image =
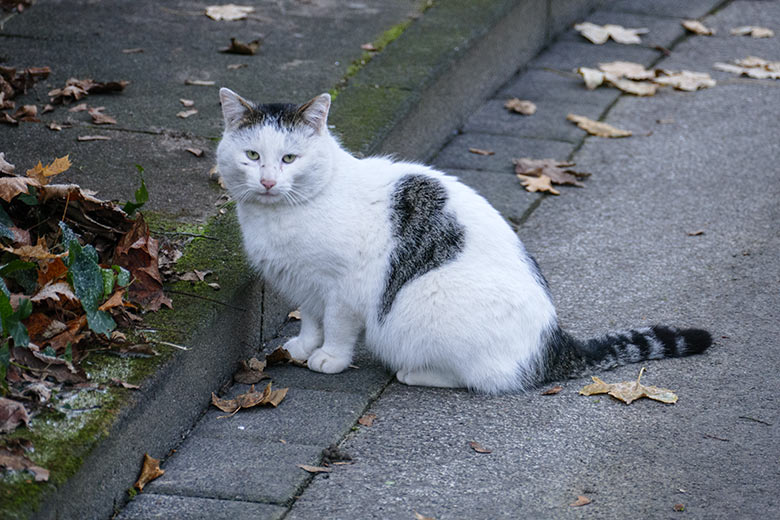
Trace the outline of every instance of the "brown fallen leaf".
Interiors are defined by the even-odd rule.
[[[56,104],[67,103],[71,101],[77,101],[88,95],[116,92],[121,92],[130,83],[126,81],[97,82],[89,78],[85,79],[69,78],[64,87],[51,90],[48,94],[51,104]]]
[[[189,109],[191,110],[181,111],[176,114],[177,117],[184,119],[188,118],[198,113],[198,109]]]
[[[296,309],[294,310],[289,312],[287,317],[290,319],[297,320],[301,321],[301,314],[300,309]]]
[[[0,112],[0,123],[8,124],[13,125],[18,125],[18,121],[11,117],[11,115],[5,112]]]
[[[681,22],[681,23],[684,28],[689,31],[698,35],[715,35],[715,30],[707,27],[699,21],[695,20],[685,20]]]
[[[615,138],[631,136],[633,132],[620,129],[606,123],[595,121],[586,117],[569,113],[566,119],[577,124],[577,126],[592,135],[603,137]]]
[[[590,173],[576,171],[571,168],[576,165],[573,163],[549,159],[514,158],[513,163],[515,167],[515,174],[534,177],[544,175],[550,178],[553,183],[563,185],[573,185],[579,187],[585,186],[578,180],[590,176]]]
[[[542,392],[541,395],[554,395],[560,393],[563,389],[563,387],[559,385],[556,385]]]
[[[692,236],[690,237],[696,236],[700,236],[705,234],[705,231],[703,230],[696,230],[698,231],[689,232],[688,231],[687,236]]]
[[[671,390],[650,386],[641,385],[640,380],[645,370],[644,366],[640,371],[639,375],[636,381],[623,382],[610,384],[603,381],[596,376],[592,376],[594,383],[586,386],[578,392],[582,395],[593,395],[606,393],[628,404],[640,398],[645,397],[669,404],[673,404],[677,402],[678,398]]]
[[[63,305],[66,303],[71,303],[73,304],[80,303],[79,300],[73,292],[69,283],[62,281],[63,282],[50,283],[41,288],[37,293],[30,298],[31,302],[36,303],[46,301],[48,300],[56,304]]]
[[[29,188],[30,186],[39,187],[40,183],[34,179],[28,177],[14,176],[9,177],[0,177],[0,198],[8,202],[9,202],[21,193],[28,193]]]
[[[581,495],[579,495],[576,501],[572,503],[569,504],[570,507],[580,507],[592,503],[592,500],[585,496]]]
[[[220,49],[221,54],[222,53],[244,55],[255,55],[263,40],[257,39],[246,43],[236,39],[237,38],[231,38],[230,46]]]
[[[40,162],[34,167],[26,171],[27,177],[32,178],[42,185],[46,185],[50,182],[51,178],[68,170],[72,165],[69,159],[69,154],[62,157],[54,159],[53,161],[45,166]]]
[[[89,107],[88,112],[92,119],[93,124],[99,125],[104,124],[117,124],[117,120],[111,116],[107,115],[102,112],[106,107]]]
[[[194,100],[193,100],[181,98],[179,100],[182,105],[187,108],[194,106],[195,103]]]
[[[748,35],[754,38],[769,38],[774,36],[774,31],[768,28],[757,26],[740,26],[730,30],[730,34],[739,36]]]
[[[87,103],[80,103],[68,109],[68,112],[76,113],[89,110],[89,107]]]
[[[377,415],[373,413],[368,413],[363,415],[358,419],[358,423],[366,427],[371,427],[376,419]]]
[[[253,357],[248,360],[241,360],[239,370],[234,374],[233,378],[235,382],[243,384],[254,384],[264,379],[270,378],[271,377],[263,372],[266,366],[266,362]]]
[[[15,165],[8,162],[5,158],[5,154],[2,152],[0,152],[0,174],[13,175],[15,170]]]
[[[49,478],[49,471],[46,469],[35,464],[21,452],[21,450],[10,448],[5,446],[0,448],[0,467],[13,471],[19,471],[26,470],[33,473],[35,482],[46,482]]]
[[[55,122],[50,122],[47,126],[50,130],[56,131],[60,131],[64,128],[61,125]]]
[[[298,467],[312,474],[323,473],[327,473],[331,472],[331,468],[318,466],[314,466],[302,464],[297,464],[297,468]]]
[[[250,13],[254,12],[254,7],[237,5],[230,3],[232,4],[216,5],[208,6],[206,9],[205,14],[210,18],[217,21],[235,21],[247,18]]]
[[[115,386],[123,388],[132,390],[136,390],[140,389],[140,386],[128,383],[119,379],[113,378],[110,379],[111,384],[115,385]]]
[[[477,155],[486,156],[491,156],[495,154],[495,152],[491,150],[487,150],[476,148],[469,148],[468,150],[469,152]]]
[[[658,88],[657,84],[647,81],[638,81],[622,78],[613,78],[610,74],[606,74],[606,78],[609,83],[623,92],[638,96],[652,96],[656,94]]]
[[[483,447],[482,445],[475,441],[470,441],[468,444],[475,452],[483,454],[488,454],[492,453],[492,450]]]
[[[679,72],[660,70],[661,75],[657,76],[653,81],[660,85],[672,86],[674,89],[685,91],[695,91],[701,89],[713,87],[716,85],[716,81],[711,78],[709,74],[689,71],[685,70]]]
[[[239,410],[261,405],[269,405],[273,407],[277,407],[287,394],[288,388],[273,390],[271,388],[272,383],[268,383],[263,392],[256,392],[253,384],[249,391],[243,394],[238,395],[235,399],[220,399],[212,392],[212,404],[221,410],[232,415],[239,411]]]
[[[28,414],[23,404],[17,401],[0,396],[0,433],[9,433],[13,431],[18,427],[22,425],[27,426],[30,419]]]
[[[160,460],[152,458],[148,453],[145,453],[141,472],[137,480],[134,484],[134,487],[141,493],[145,485],[163,475],[166,472],[159,467]]]
[[[604,83],[605,79],[605,74],[603,71],[591,68],[585,67],[580,67],[576,70],[583,78],[587,89],[593,90]]]
[[[641,44],[641,39],[639,35],[649,32],[647,28],[637,28],[635,29],[625,28],[619,25],[609,24],[601,26],[588,22],[584,22],[573,26],[584,37],[595,44],[603,44],[610,38],[619,43],[624,44]]]
[[[40,120],[37,116],[38,112],[37,106],[33,105],[22,105],[10,116],[17,121],[30,122],[40,122]]]
[[[282,347],[278,347],[269,354],[266,355],[265,360],[268,367],[277,364],[290,364],[301,367],[307,367],[306,361],[304,361],[292,358],[288,351]]]
[[[523,115],[532,115],[536,112],[537,108],[533,102],[526,100],[521,100],[517,98],[513,98],[505,101],[504,107],[511,112],[516,113]]]
[[[552,187],[550,178],[546,175],[540,175],[535,177],[523,175],[517,175],[525,189],[530,192],[546,192],[554,195],[558,195],[561,193]]]
[[[369,42],[369,43],[362,44],[360,47],[361,49],[370,52],[376,52],[379,50],[374,44]]]
[[[196,148],[185,148],[185,151],[187,151],[199,158],[203,156],[204,152],[202,149]]]

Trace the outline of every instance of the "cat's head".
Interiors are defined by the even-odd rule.
[[[327,117],[331,99],[327,93],[319,95],[303,105],[283,104],[256,104],[248,101],[227,88],[222,88],[220,92],[225,128],[217,153],[218,169],[231,196],[237,201],[264,204],[297,204],[307,201],[320,192],[330,179],[330,156],[334,141],[327,130]]]

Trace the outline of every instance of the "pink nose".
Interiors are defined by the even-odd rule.
[[[272,187],[276,185],[276,181],[273,180],[261,179],[261,184],[265,187],[267,191],[271,189]]]

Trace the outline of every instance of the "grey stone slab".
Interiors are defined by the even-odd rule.
[[[515,228],[520,223],[521,218],[532,205],[537,202],[541,195],[525,191],[520,182],[514,174],[510,173],[468,170],[450,170],[450,174],[458,178],[488,200],[495,209]]]
[[[654,45],[659,45],[667,48],[687,32],[679,23],[675,23],[666,18],[662,18],[657,16],[634,13],[626,13],[613,11],[597,10],[584,20],[599,25],[614,24],[629,28],[641,28],[648,29],[647,33],[640,35],[642,41],[641,47],[652,47]],[[561,35],[561,41],[574,41],[583,42],[593,45],[578,32],[573,29]],[[640,47],[639,45],[625,45],[610,40],[602,46],[619,47]],[[594,45],[598,48],[603,45]]]
[[[548,101],[558,100],[563,101],[569,101],[576,100],[582,103],[590,103],[605,108],[620,96],[620,91],[612,88],[599,88],[592,90],[587,89],[581,76],[575,73],[543,69],[530,69],[519,74],[504,86],[494,97],[501,99],[507,99],[515,97],[536,102],[541,100]]]
[[[505,100],[489,100],[468,119],[463,128],[464,133],[486,133],[516,137],[525,137],[566,141],[575,143],[582,139],[584,132],[565,119],[568,114],[573,113],[595,119],[600,117],[605,108],[589,103],[584,103],[577,99],[573,99],[566,101],[554,101],[540,100],[536,102],[537,112],[529,117],[509,112],[503,107]]]
[[[688,0],[681,2],[678,0],[654,0],[651,2],[640,0],[612,0],[603,3],[602,9],[606,11],[616,11],[620,12],[650,14],[656,16],[662,16],[682,18],[699,18],[705,15],[723,3],[721,0]]]
[[[115,520],[167,520],[171,519],[182,520],[278,520],[284,517],[287,509],[281,506],[231,500],[221,500],[153,494],[146,492],[135,497],[117,516]]]
[[[565,160],[574,149],[574,144],[567,142],[542,139],[533,139],[489,134],[473,133],[466,133],[457,136],[434,158],[434,166],[448,173],[450,169],[463,170],[483,170],[510,173],[514,172],[513,158],[523,157],[540,158],[554,158]],[[482,155],[469,152],[471,148],[492,152],[493,155]]]
[[[368,397],[361,394],[335,391],[321,391],[296,388],[290,388],[285,398],[277,408],[257,407],[241,411],[229,418],[222,418],[227,414],[215,408],[211,408],[201,419],[190,435],[203,438],[278,442],[282,439],[289,443],[311,445],[325,447],[340,441],[356,422],[368,404]],[[232,398],[249,390],[249,385],[236,384],[224,397]],[[271,380],[263,380],[255,386],[259,392]],[[273,379],[272,388],[284,388],[277,381]]]
[[[622,45],[609,41],[602,45],[595,45],[585,41],[563,40],[557,42],[541,53],[529,63],[529,68],[548,68],[560,71],[574,71],[580,67],[588,67],[595,68],[600,63],[620,60],[640,63],[646,66],[650,66],[663,54],[659,51],[636,45]]]
[[[310,476],[296,464],[317,465],[321,459],[322,447],[278,442],[271,443],[245,439],[227,438],[217,439],[195,436],[187,439],[177,450],[175,454],[162,465],[166,473],[146,486],[149,493],[277,504],[287,504],[302,488]]]
[[[549,16],[548,24],[550,37],[554,37],[571,28],[574,23],[578,23],[587,16],[592,9],[595,2],[583,2],[579,0],[548,0]]]

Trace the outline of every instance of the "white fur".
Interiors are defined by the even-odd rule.
[[[307,360],[310,369],[331,374],[344,370],[351,362],[353,347],[360,333],[365,330],[366,345],[407,384],[448,387],[465,387],[490,394],[525,388],[540,363],[545,333],[556,322],[555,311],[548,295],[534,275],[530,261],[514,233],[487,201],[456,179],[419,164],[395,162],[387,158],[356,159],[340,147],[327,130],[324,117],[317,125],[286,132],[271,127],[236,129],[229,118],[234,94],[226,89],[221,92],[226,116],[226,130],[218,150],[218,168],[235,201],[248,259],[274,287],[302,309],[302,333],[285,345],[294,357]],[[408,173],[434,177],[445,187],[448,197],[446,208],[465,230],[465,248],[456,258],[408,282],[397,294],[390,311],[382,322],[378,319],[393,242],[389,203],[395,183]],[[327,116],[328,94],[315,98],[315,106]],[[266,194],[260,178],[273,178],[277,184]],[[289,152],[299,156],[292,164],[284,164],[280,158]],[[247,160],[247,149],[259,152],[261,161]]]

